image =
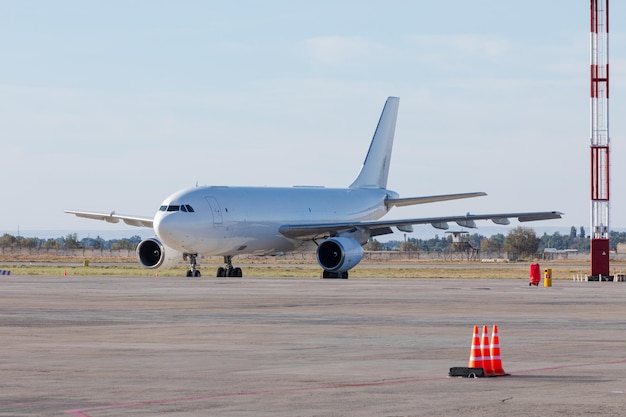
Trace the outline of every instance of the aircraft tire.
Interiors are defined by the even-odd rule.
[[[322,273],[322,278],[327,279],[348,279],[348,272],[333,272],[325,270]]]

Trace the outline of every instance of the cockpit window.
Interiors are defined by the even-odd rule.
[[[192,213],[195,212],[191,205],[186,204],[184,205],[164,205],[160,206],[159,211],[175,212],[180,211]]]

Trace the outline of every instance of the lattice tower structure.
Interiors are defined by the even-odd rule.
[[[591,100],[590,113],[591,137],[590,142],[591,158],[591,205],[590,209],[591,225],[591,276],[598,277],[609,276],[609,217],[610,187],[609,174],[610,170],[609,155],[610,138],[609,131],[609,0],[590,0],[590,24],[591,28],[590,45],[590,86]]]

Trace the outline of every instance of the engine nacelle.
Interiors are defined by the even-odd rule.
[[[359,242],[351,238],[342,237],[328,238],[318,246],[317,253],[317,261],[322,268],[327,271],[337,273],[342,273],[347,271],[355,266],[359,263],[363,256],[364,251]]]
[[[155,237],[145,239],[139,243],[136,249],[136,254],[140,264],[144,267],[150,269],[167,269],[175,266],[183,257],[182,253],[164,245],[160,240]]]

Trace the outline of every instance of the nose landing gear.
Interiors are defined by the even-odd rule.
[[[183,259],[189,259],[190,265],[190,267],[186,274],[187,277],[201,277],[201,273],[197,268],[196,270],[197,262],[197,254],[185,254]]]

